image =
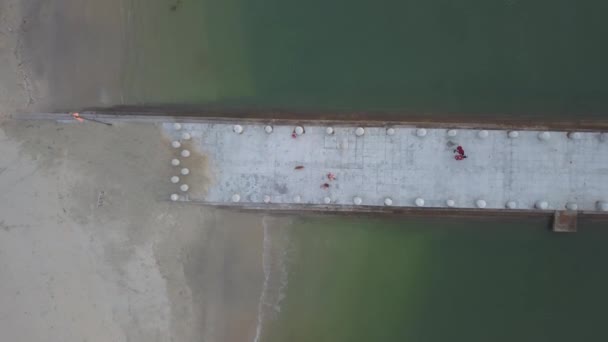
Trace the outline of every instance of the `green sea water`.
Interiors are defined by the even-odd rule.
[[[605,290],[608,285],[608,276],[604,264],[608,257],[605,245],[608,233],[603,224],[584,223],[582,231],[574,235],[556,235],[548,231],[544,220],[510,220],[506,222],[488,220],[386,219],[321,218],[303,220],[288,229],[290,240],[288,258],[286,297],[280,304],[276,317],[265,326],[261,341],[548,341],[598,341],[608,339],[608,333],[604,328],[604,317],[608,302]]]
[[[608,35],[608,1],[437,0],[367,1],[221,0],[142,1],[130,1],[127,67],[123,76],[125,103],[144,105],[184,104],[206,106],[305,110],[392,110],[439,115],[455,113],[477,115],[489,120],[513,116],[577,118],[605,118],[608,111],[608,46],[605,42]],[[263,341],[600,341],[608,338],[603,319],[608,303],[607,232],[605,223],[582,222],[576,235],[550,234],[546,220],[499,220],[311,217],[295,219],[293,226],[280,228],[287,235],[279,293],[274,293],[275,305],[268,307],[259,338]]]
[[[125,75],[129,103],[183,104],[319,110],[393,110],[411,113],[479,115],[488,118],[520,116],[537,117],[560,116],[598,118],[607,112],[608,45],[605,41],[608,28],[605,18],[608,2],[593,0],[572,1],[566,0],[540,1],[435,0],[371,1],[367,0],[307,1],[283,0],[193,0],[151,1],[131,0],[133,4],[130,21],[129,66]]]

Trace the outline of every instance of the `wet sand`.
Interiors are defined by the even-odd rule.
[[[45,109],[71,108],[90,104],[105,105],[121,103],[121,76],[124,71],[126,17],[128,1],[118,0],[99,1],[57,0],[44,1],[26,0],[21,3],[21,22],[19,26],[19,42],[21,61],[29,72],[33,101],[25,110],[30,111],[39,111]]]

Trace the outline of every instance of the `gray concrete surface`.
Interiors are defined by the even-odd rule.
[[[182,200],[201,202],[208,204],[273,208],[277,205],[303,206],[327,204],[329,210],[344,206],[389,206],[397,207],[454,208],[507,209],[509,202],[515,203],[518,210],[562,210],[567,206],[586,211],[600,211],[599,203],[608,202],[608,137],[600,132],[579,133],[526,131],[512,132],[500,130],[446,129],[423,129],[407,126],[392,126],[393,132],[387,133],[387,127],[365,127],[361,137],[356,134],[357,127],[341,126],[332,127],[334,133],[328,134],[325,127],[307,123],[304,134],[292,136],[297,126],[274,125],[271,133],[266,132],[264,124],[243,124],[235,133],[235,123],[208,123],[184,124],[178,131],[171,122],[163,125],[165,134],[178,146],[171,156],[180,160],[191,172],[186,176],[179,174],[184,165],[173,168],[173,175],[181,178],[171,191]],[[468,158],[456,161],[454,150],[459,145],[463,147]],[[206,160],[201,168],[188,168],[188,162],[193,158]],[[179,155],[185,149],[192,155],[186,158]],[[184,184],[189,186],[188,192],[178,189]],[[328,180],[329,172],[336,176],[335,180]],[[181,136],[188,133],[193,139],[187,140]]]

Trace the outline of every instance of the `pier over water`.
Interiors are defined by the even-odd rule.
[[[261,122],[235,122],[163,123],[163,130],[175,150],[174,158],[182,162],[195,153],[206,158],[206,170],[188,170],[189,175],[180,174],[182,168],[175,165],[173,179],[175,187],[171,200],[188,201],[214,205],[268,209],[312,207],[325,210],[376,208],[416,208],[533,211],[557,211],[561,210],[608,213],[608,133],[597,132],[521,131],[420,127],[404,125],[382,126],[325,125],[317,122],[275,125]],[[189,177],[198,172],[207,172],[209,183],[204,186],[189,183]]]

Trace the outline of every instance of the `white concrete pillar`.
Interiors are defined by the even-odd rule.
[[[304,134],[304,128],[301,126],[297,126],[294,131],[297,135],[301,135]]]
[[[447,135],[450,137],[455,137],[457,135],[458,131],[454,129],[449,130],[447,131]]]
[[[331,202],[331,198],[329,197],[324,197],[324,200],[323,200],[325,204],[330,204]]]
[[[551,135],[549,132],[542,132],[538,134],[538,139],[542,141],[548,141],[550,139]]]
[[[386,130],[386,134],[390,136],[393,136],[396,132],[394,128],[389,128]]]
[[[174,130],[181,130],[182,126],[180,123],[174,123],[173,126]]]
[[[181,156],[185,158],[189,157],[191,153],[190,152],[189,150],[182,150],[181,155]]]
[[[177,201],[179,199],[179,195],[177,194],[171,194],[170,198],[172,202],[173,201]]]
[[[242,126],[240,125],[234,125],[233,127],[233,131],[238,134],[242,134],[244,130]]]
[[[479,131],[477,135],[478,135],[479,138],[484,139],[488,137],[489,136],[489,132],[486,130],[483,130]]]
[[[181,147],[181,143],[178,141],[172,141],[171,145],[173,148],[177,148],[176,149]]]
[[[361,198],[357,196],[353,198],[353,203],[356,205],[361,205],[362,203],[362,198]]]
[[[511,209],[517,209],[518,205],[516,201],[511,200],[506,203],[506,208]]]
[[[415,201],[416,206],[421,207],[423,207],[425,203],[424,199],[420,198],[417,198]]]
[[[416,135],[419,137],[423,137],[427,135],[427,130],[423,128],[419,128],[418,130],[417,128]]]
[[[264,129],[267,134],[269,134],[273,132],[273,127],[269,125],[266,125]]]
[[[393,202],[391,198],[385,198],[384,203],[386,206],[390,206],[394,203]]]
[[[548,209],[549,205],[548,202],[540,200],[535,203],[535,207],[538,209],[544,210]]]
[[[455,207],[455,205],[456,205],[454,200],[449,199],[447,200],[446,201],[446,205],[449,207]]]
[[[172,176],[170,179],[172,183],[177,184],[179,182],[180,178],[177,176]]]
[[[518,138],[519,134],[519,132],[517,131],[509,131],[508,133],[508,137],[512,139]]]
[[[241,197],[240,196],[239,194],[233,194],[231,198],[232,202],[236,203],[240,202]]]
[[[608,202],[606,201],[598,201],[597,204],[597,209],[601,211],[606,212],[608,211]]]
[[[180,164],[180,160],[178,159],[172,159],[171,164],[171,165],[175,166],[179,166]]]
[[[189,186],[187,184],[183,184],[180,186],[180,190],[184,192],[187,192],[189,190]]]
[[[578,132],[569,132],[567,135],[569,139],[574,140],[578,140],[582,139],[582,134]]]
[[[180,172],[181,172],[182,176],[183,174],[184,176],[189,174],[190,172],[188,168],[182,168]]]
[[[566,205],[566,209],[574,211],[578,210],[578,206],[577,203],[572,202],[568,202]]]
[[[326,129],[326,133],[327,135],[331,135],[334,134],[334,128],[332,127],[327,127]]]
[[[481,199],[479,199],[475,202],[477,207],[482,209],[485,208],[486,208],[487,204],[485,200]]]
[[[268,204],[269,203],[271,202],[271,196],[267,195],[265,195],[263,199],[264,203]]]
[[[355,131],[356,136],[362,136],[366,133],[365,132],[364,128],[360,127],[358,127]]]
[[[191,139],[191,137],[190,133],[184,132],[185,133],[182,133],[181,137],[183,140],[187,140],[186,141]]]

